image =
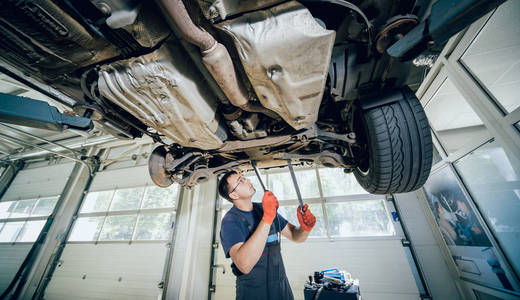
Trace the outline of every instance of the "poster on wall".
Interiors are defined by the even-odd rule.
[[[450,251],[452,257],[462,277],[509,290],[514,290],[504,270],[503,266],[497,256],[496,252],[474,211],[469,204],[469,200],[460,187],[453,171],[448,165],[431,174],[423,188],[427,201],[442,235]]]

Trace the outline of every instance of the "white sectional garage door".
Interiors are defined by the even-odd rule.
[[[68,244],[60,260],[60,265],[57,269],[45,293],[45,299],[156,299],[161,291],[158,286],[162,276],[162,270],[167,249],[164,244],[126,244]]]
[[[129,188],[139,186],[154,185],[149,175],[148,165],[135,167],[111,170],[104,171],[96,173],[96,175],[89,190],[90,191],[97,191],[108,190],[116,188]]]
[[[149,177],[147,165],[103,171],[96,173],[89,191],[84,200],[59,263],[45,292],[45,299],[155,299],[163,293],[159,286],[162,280],[165,261],[168,251],[167,245],[172,230],[176,204],[179,191],[178,186],[162,189],[154,185]]]
[[[18,173],[6,191],[0,202],[0,294],[8,286],[31,248],[39,233],[47,217],[51,213],[71,174],[74,163],[67,162],[62,164],[33,168],[29,166]]]
[[[59,195],[63,190],[74,166],[74,163],[66,163],[62,164],[42,167],[25,169],[20,171],[15,178],[7,190],[2,199],[2,202],[15,200],[26,199]]]

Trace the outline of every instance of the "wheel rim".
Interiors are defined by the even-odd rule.
[[[370,169],[369,168],[365,169],[367,170],[365,171],[362,169],[358,167],[356,168],[359,173],[364,176],[367,176],[369,173]]]

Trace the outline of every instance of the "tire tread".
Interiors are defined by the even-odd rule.
[[[403,97],[400,101],[372,109],[365,112],[364,117],[368,138],[370,153],[370,170],[366,175],[356,170],[354,174],[359,182],[368,192],[376,194],[402,193],[412,191],[421,187],[427,179],[430,172],[433,152],[430,129],[426,115],[419,101],[411,91],[407,89],[402,90]]]

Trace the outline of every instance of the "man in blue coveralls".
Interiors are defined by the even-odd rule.
[[[301,227],[296,227],[277,213],[278,201],[272,192],[266,191],[263,196],[262,203],[254,203],[250,200],[256,191],[250,181],[235,171],[230,171],[221,178],[218,187],[220,195],[233,203],[233,207],[227,212],[222,221],[220,236],[222,245],[227,259],[231,257],[233,262],[231,266],[233,272],[236,276],[236,299],[266,300],[277,299],[293,299],[293,294],[286,276],[280,250],[280,233],[290,240],[296,242],[301,242],[305,241],[317,220],[305,204],[303,216],[299,206],[296,213]]]

